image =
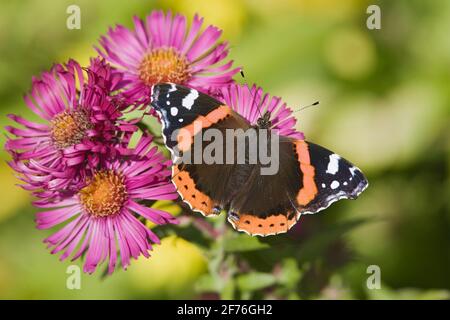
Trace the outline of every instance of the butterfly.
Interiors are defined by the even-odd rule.
[[[255,125],[250,124],[247,120],[228,106],[212,97],[187,87],[170,83],[161,83],[153,86],[151,104],[161,119],[162,125],[162,134],[166,146],[171,152],[174,163],[172,167],[172,181],[183,201],[187,203],[192,210],[199,212],[205,216],[215,216],[226,210],[227,219],[236,230],[245,232],[251,235],[264,236],[274,235],[286,232],[296,224],[302,214],[313,214],[325,209],[340,199],[355,199],[368,187],[368,182],[361,170],[348,161],[328,149],[307,141],[279,135],[269,135],[268,144],[276,137],[278,142],[278,171],[274,174],[262,174],[262,162],[249,163],[249,140],[245,140],[245,162],[234,161],[218,163],[187,161],[183,155],[195,149],[194,142],[198,136],[212,129],[224,133],[232,129],[245,134],[248,130],[271,131],[270,112],[263,113]],[[222,143],[223,152],[227,152],[228,144]],[[232,160],[236,160],[237,151],[232,151]],[[208,147],[208,143],[200,146],[203,150]]]

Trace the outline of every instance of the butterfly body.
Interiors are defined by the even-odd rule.
[[[171,152],[174,163],[172,170],[172,180],[183,200],[188,203],[191,209],[207,216],[217,215],[223,210],[227,210],[228,220],[235,229],[253,235],[265,236],[286,232],[296,223],[302,214],[315,213],[326,208],[332,203],[343,198],[354,199],[369,185],[361,171],[346,160],[334,153],[313,143],[284,136],[272,132],[271,113],[267,111],[262,113],[253,126],[242,116],[216,99],[189,88],[173,84],[159,84],[152,87],[152,105],[161,118],[165,143]],[[220,145],[219,151],[228,157],[219,163],[186,161],[185,153],[195,153],[195,139],[206,134],[211,128],[226,138],[229,131],[235,132],[231,137],[233,146],[244,143],[243,162],[236,147],[231,148],[228,140]],[[251,162],[256,151],[250,147],[253,139],[258,147],[270,147],[276,142],[277,152],[270,151],[277,156],[278,166],[275,174],[263,174],[264,165],[261,161]],[[201,151],[211,147],[214,142],[210,139],[201,145]],[[262,133],[267,133],[267,140],[263,139]]]

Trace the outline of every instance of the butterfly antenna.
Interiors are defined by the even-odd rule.
[[[261,118],[263,116],[261,112],[261,110],[262,100],[261,100],[256,107],[257,107],[257,110]],[[258,90],[255,90],[255,92],[253,96],[252,97],[252,107],[253,107]],[[240,70],[240,74],[244,80],[245,78],[246,80],[243,68],[241,68]],[[251,89],[246,81],[245,83],[249,89]]]
[[[311,107],[319,105],[319,101],[317,101],[313,103],[302,107],[299,109],[292,112],[292,114],[293,114],[306,109]],[[274,128],[280,121],[279,121],[275,123],[272,123],[272,127],[270,128]]]
[[[317,101],[313,103],[302,107],[299,109],[293,112],[294,113],[304,110],[311,107],[319,105],[319,101]]]

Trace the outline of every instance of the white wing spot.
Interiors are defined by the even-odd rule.
[[[190,110],[191,109],[193,105],[195,100],[198,98],[199,94],[197,90],[192,89],[188,95],[182,100],[182,106]]]
[[[345,186],[349,185],[348,184],[346,181],[342,184]]]
[[[322,188],[324,188],[326,187],[325,183],[322,183],[321,187],[322,185]]]
[[[170,101],[167,101],[166,104],[169,105],[170,105]]]
[[[178,120],[181,124],[184,120],[183,118],[179,118]]]
[[[354,176],[356,171],[359,170],[355,167],[351,167],[350,169],[349,167],[349,171],[350,171],[352,176]]]
[[[167,91],[170,92],[176,91],[176,88],[175,84],[170,84],[170,89]]]
[[[340,156],[336,154],[331,154],[329,157],[328,167],[327,168],[326,173],[333,174],[333,175],[337,173],[339,168],[339,164]]]
[[[172,116],[176,116],[178,113],[178,108],[174,107],[171,107],[170,112]]]
[[[340,183],[338,181],[334,180],[331,184],[330,187],[333,189],[335,189],[339,187]]]

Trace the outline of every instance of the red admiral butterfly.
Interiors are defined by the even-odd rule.
[[[360,170],[348,161],[336,154],[314,143],[283,136],[279,136],[279,169],[275,175],[262,175],[260,170],[261,164],[235,163],[213,164],[180,162],[180,158],[174,155],[174,150],[189,151],[193,146],[194,137],[213,127],[223,132],[227,129],[257,130],[270,129],[270,113],[263,114],[254,127],[247,120],[227,106],[215,99],[190,88],[173,84],[157,84],[152,87],[152,104],[162,120],[164,141],[175,159],[172,169],[172,180],[183,200],[195,211],[201,212],[204,216],[217,215],[223,210],[228,211],[228,220],[236,230],[245,232],[251,235],[266,236],[286,232],[297,222],[301,214],[311,214],[321,211],[340,199],[356,199],[368,185],[368,181]],[[188,133],[188,143],[176,133],[181,129]]]

